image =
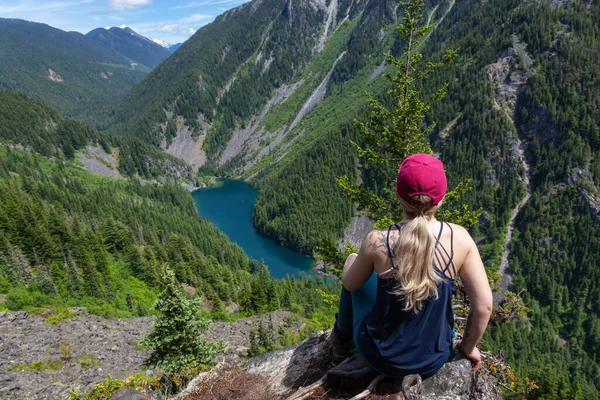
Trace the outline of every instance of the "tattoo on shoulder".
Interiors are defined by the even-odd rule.
[[[387,256],[387,237],[385,233],[381,231],[373,231],[370,239],[369,248],[375,253],[379,252],[386,256]]]

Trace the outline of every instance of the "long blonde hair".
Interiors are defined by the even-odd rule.
[[[427,205],[432,203],[431,197],[423,195],[413,196],[410,203],[400,199],[405,213],[411,220],[403,226],[398,240],[394,248],[394,253],[397,267],[396,276],[398,283],[393,293],[401,297],[404,304],[404,311],[410,311],[419,312],[422,306],[422,302],[431,297],[438,299],[438,285],[443,279],[435,270],[434,263],[435,239],[429,228],[427,216],[432,215],[438,207]]]

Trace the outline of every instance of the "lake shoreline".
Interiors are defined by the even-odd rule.
[[[302,272],[308,275],[325,275],[314,269],[314,260],[311,256],[300,253],[282,245],[276,241],[260,234],[255,228],[252,214],[259,191],[252,187],[245,181],[227,178],[214,177],[214,179],[209,179],[207,185],[192,192],[196,207],[201,218],[206,218],[232,241],[242,247],[248,256],[256,260],[263,260],[274,278],[284,278],[288,275],[297,276]]]

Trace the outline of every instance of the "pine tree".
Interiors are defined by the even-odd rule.
[[[67,254],[65,258],[64,265],[65,272],[66,278],[66,284],[68,292],[72,296],[77,296],[81,294],[82,289],[84,285],[82,275],[80,270],[76,264],[71,251],[67,249]]]
[[[163,278],[166,288],[159,294],[154,307],[160,314],[153,326],[152,331],[143,339],[143,344],[152,347],[152,352],[147,361],[147,365],[159,367],[170,373],[175,373],[186,367],[198,367],[202,365],[211,365],[216,355],[225,349],[226,345],[223,341],[211,342],[204,339],[202,333],[210,327],[212,321],[201,319],[196,311],[200,306],[197,300],[189,298],[183,291],[176,279],[173,271],[166,268]]]
[[[252,312],[260,314],[268,311],[268,301],[267,294],[265,290],[264,283],[261,279],[254,279],[251,285],[250,304],[250,308]]]
[[[19,281],[26,287],[33,278],[33,274],[31,266],[29,261],[21,249],[12,247],[10,244],[7,244],[8,251],[9,253],[8,262],[17,276]]]
[[[57,294],[58,291],[55,283],[52,279],[49,272],[47,267],[43,263],[37,266],[36,284],[44,294],[53,295]]]
[[[250,337],[250,346],[247,353],[248,357],[253,357],[257,356],[261,354],[261,352],[257,336],[257,333],[255,329],[251,329],[249,333]]]

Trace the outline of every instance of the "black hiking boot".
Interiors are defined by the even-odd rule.
[[[331,365],[335,366],[337,365],[352,355],[355,351],[352,334],[344,334],[338,331],[337,327],[334,326],[331,334],[330,339],[332,343],[332,349],[333,353]]]
[[[356,352],[347,363],[330,369],[327,373],[327,381],[329,386],[342,390],[347,389],[351,389],[366,386],[379,375],[377,372],[370,368],[362,358],[362,356]]]

